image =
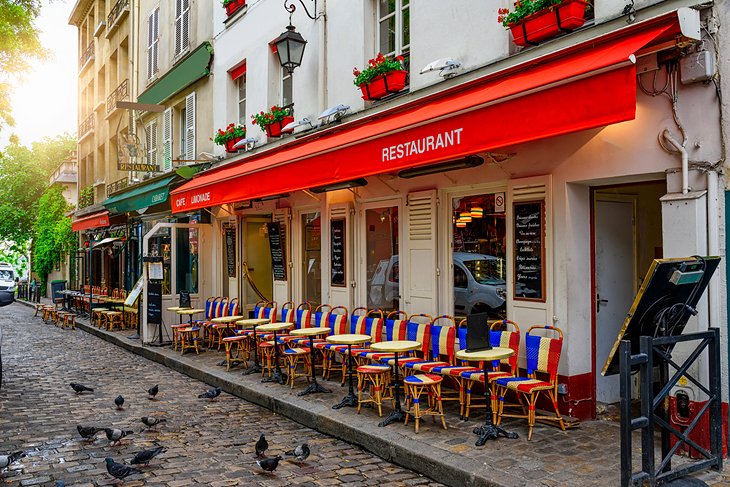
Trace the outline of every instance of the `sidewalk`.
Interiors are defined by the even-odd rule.
[[[302,398],[295,395],[307,386],[304,379],[298,380],[293,389],[276,384],[262,384],[259,375],[243,376],[239,366],[229,370],[217,365],[225,357],[223,352],[209,351],[196,355],[190,352],[183,355],[166,347],[142,346],[139,341],[127,338],[135,331],[109,332],[90,327],[87,320],[77,320],[78,328],[130,351],[249,401],[262,406],[320,432],[362,447],[389,461],[414,470],[440,482],[455,486],[619,486],[620,460],[619,453],[619,423],[612,421],[584,421],[576,428],[563,432],[552,426],[536,425],[532,440],[528,443],[526,422],[520,421],[506,422],[503,427],[520,435],[516,440],[500,439],[479,447],[474,446],[475,436],[471,430],[484,421],[484,408],[473,410],[469,422],[459,421],[458,406],[453,400],[445,403],[447,430],[431,420],[424,420],[417,435],[412,425],[393,424],[384,428],[377,427],[379,420],[376,410],[364,408],[359,416],[354,408],[331,409],[348,391],[337,382],[322,381],[334,393],[309,395]],[[704,472],[698,477],[711,485],[730,486],[719,472]],[[634,453],[639,452],[639,436],[634,437]],[[389,405],[384,408],[384,415],[390,411]],[[640,458],[635,457],[635,465],[640,465]]]

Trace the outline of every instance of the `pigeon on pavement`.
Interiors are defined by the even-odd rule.
[[[91,426],[85,426],[77,425],[77,429],[79,433],[84,439],[93,441],[94,438],[97,433],[103,430],[103,428],[99,428]]]
[[[143,450],[137,453],[130,463],[134,465],[140,464],[144,464],[144,466],[148,466],[150,461],[156,456],[167,451],[164,447],[161,446],[153,449]]]
[[[145,426],[149,428],[154,429],[154,426],[158,425],[158,424],[166,421],[166,419],[164,418],[152,417],[142,417],[141,420]]]
[[[117,406],[117,410],[123,410],[124,399],[122,395],[118,395],[115,399],[114,401],[116,406]]]
[[[77,394],[80,394],[86,391],[92,392],[95,390],[93,389],[81,384],[71,382],[70,385]]]
[[[217,388],[211,389],[199,395],[198,394],[198,398],[204,398],[211,399],[211,400],[216,398],[221,394],[222,390],[220,387],[215,387]]]
[[[266,439],[264,434],[261,434],[259,439],[255,445],[255,449],[256,457],[261,458],[265,458],[265,452],[268,448],[268,443]]]
[[[133,434],[133,430],[122,430],[114,428],[106,428],[105,431],[107,439],[112,443],[116,443],[126,436]]]
[[[107,472],[118,480],[122,480],[127,477],[131,475],[141,474],[142,472],[129,466],[114,462],[114,460],[110,457],[106,457],[105,461],[106,463]]]
[[[305,443],[300,446],[298,446],[293,450],[286,452],[285,455],[290,456],[295,456],[300,464],[308,458],[310,454],[310,450],[307,443]]]
[[[262,460],[256,460],[257,465],[261,467],[264,471],[273,473],[278,466],[279,462],[283,457],[277,455],[276,457],[267,458]]]
[[[18,451],[5,455],[0,455],[0,469],[6,468],[11,464],[17,461],[21,458],[25,456],[24,451]]]
[[[155,400],[157,395],[159,391],[159,385],[155,385],[147,391],[149,395],[149,399],[151,400]]]

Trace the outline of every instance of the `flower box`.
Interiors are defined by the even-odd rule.
[[[554,37],[562,32],[568,32],[584,25],[586,8],[589,4],[583,0],[566,0],[560,5],[537,12],[525,18],[520,22],[509,25],[513,38],[513,42],[519,46],[535,45],[543,41]]]
[[[294,121],[294,116],[285,116],[282,120],[275,122],[265,126],[265,130],[268,137],[281,137],[283,127]]]
[[[234,147],[236,143],[237,143],[244,139],[244,137],[237,137],[226,141],[224,145],[225,147],[226,152],[233,153],[234,153],[241,149],[239,149]]]
[[[396,70],[375,78],[369,83],[360,86],[363,100],[377,100],[389,95],[397,93],[403,90],[406,84],[407,71],[403,70]]]
[[[232,15],[246,4],[246,0],[233,0],[228,3],[224,5],[226,12],[227,16],[231,16]]]

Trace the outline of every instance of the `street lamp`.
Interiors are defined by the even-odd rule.
[[[290,75],[293,73],[294,69],[300,66],[307,41],[299,33],[295,31],[295,27],[290,23],[286,28],[287,30],[274,40],[274,41],[281,66],[287,70]]]

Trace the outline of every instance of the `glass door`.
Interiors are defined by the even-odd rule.
[[[371,309],[375,308],[390,311],[400,309],[400,302],[401,296],[399,274],[399,215],[398,206],[381,206],[364,209],[365,227],[365,262],[367,307]]]
[[[271,222],[270,218],[247,218],[244,223],[243,264],[246,268],[241,270],[244,274],[244,290],[245,306],[247,310],[252,309],[256,302],[263,300],[269,301],[273,299],[273,281],[271,252],[268,239],[268,231],[266,223]]]
[[[321,216],[320,212],[312,212],[301,214],[302,242],[302,293],[302,300],[310,302],[314,306],[322,304],[321,247]]]

